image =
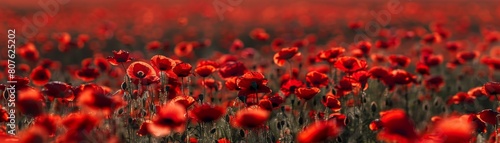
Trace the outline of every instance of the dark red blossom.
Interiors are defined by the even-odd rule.
[[[131,61],[133,59],[128,55],[130,55],[129,52],[123,50],[119,50],[117,53],[117,51],[113,51],[113,56],[107,57],[108,62],[109,62],[113,65],[123,64]]]
[[[153,67],[149,64],[145,62],[137,61],[138,62],[134,62],[128,66],[127,71],[127,75],[131,78],[141,79],[149,77],[155,77],[156,75],[156,73]]]
[[[270,115],[270,112],[259,107],[258,107],[252,106],[254,107],[249,107],[239,110],[234,116],[231,120],[231,123],[233,127],[251,129],[263,126],[267,121]]]
[[[312,72],[307,73],[306,78],[307,82],[312,86],[317,87],[323,87],[328,85],[329,83],[329,79],[327,75],[316,71],[312,71]]]
[[[403,68],[408,66],[409,65],[411,61],[409,57],[402,55],[390,55],[389,57],[389,61],[393,66],[398,67],[403,67]]]
[[[287,60],[288,60],[296,56],[300,56],[301,53],[299,52],[297,47],[291,47],[287,48],[283,48],[278,52],[274,55],[273,59],[275,64],[277,64],[279,66],[283,66]]]
[[[331,121],[318,121],[320,122],[315,122],[307,126],[306,129],[298,133],[297,137],[298,143],[302,143],[323,142],[336,137],[340,135],[341,134],[343,130],[342,126],[339,126],[338,123]]]
[[[317,56],[318,59],[329,62],[330,63],[335,63],[335,62],[345,51],[345,49],[341,47],[334,47],[336,48],[331,48],[327,50],[323,51],[320,52]]]
[[[100,73],[99,70],[98,70],[94,68],[88,67],[90,68],[83,68],[77,71],[76,72],[77,77],[81,80],[87,82],[92,81],[99,77]]]
[[[444,79],[440,76],[433,76],[435,77],[431,77],[425,80],[424,83],[425,87],[430,90],[435,91],[439,91],[440,88],[444,86],[445,82],[444,84]]]
[[[40,86],[45,84],[49,81],[51,77],[51,73],[48,69],[41,67],[35,67],[37,68],[33,69],[30,75],[30,78],[33,82],[33,84],[38,85]]]
[[[198,105],[193,108],[189,113],[190,117],[191,117],[197,121],[202,122],[211,122],[215,121],[219,119],[225,114],[226,110],[225,108],[220,106],[207,104],[201,104],[203,105]]]
[[[399,109],[391,109],[393,110],[383,111],[385,112],[380,112],[380,121],[379,125],[383,128],[382,129],[378,134],[377,138],[380,140],[390,142],[396,141],[407,142],[415,142],[418,136],[415,130],[414,124],[413,122],[403,110]]]
[[[166,57],[162,55],[156,55],[152,57],[150,61],[152,66],[156,69],[160,71],[167,71],[173,69],[175,67],[176,63],[173,59]]]
[[[358,71],[363,70],[367,67],[366,61],[362,60],[358,60],[357,58],[351,57],[341,57],[335,62],[334,66],[340,70],[347,73],[353,73]]]
[[[266,79],[262,73],[256,72],[248,72],[238,79],[237,85],[240,89],[239,93],[238,91],[238,96],[246,96],[252,94],[263,93],[267,93],[271,92],[271,90],[267,85],[268,80]]]
[[[41,90],[51,101],[55,98],[59,98],[67,101],[71,101],[75,98],[74,97],[73,91],[71,86],[63,82],[57,81],[53,81],[44,85]]]
[[[179,77],[186,77],[190,75],[191,73],[192,68],[191,64],[187,63],[181,63],[177,64],[173,69],[173,72]]]
[[[243,63],[239,62],[229,62],[222,65],[222,66],[219,70],[219,75],[223,78],[229,78],[231,77],[240,76],[248,72],[248,70]]]
[[[186,110],[182,105],[175,103],[170,103],[168,104],[163,106],[158,109],[157,113],[153,119],[151,124],[149,124],[148,128],[150,133],[155,136],[158,137],[169,135],[172,131],[181,133],[184,132],[186,124],[187,118],[187,114]]]
[[[311,99],[320,92],[320,89],[315,87],[309,87],[311,88],[305,87],[301,87],[296,89],[295,94],[296,94],[298,98],[306,100],[310,100]]]

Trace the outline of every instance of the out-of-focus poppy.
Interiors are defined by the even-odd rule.
[[[413,75],[404,70],[398,69],[399,70],[394,70],[387,76],[383,78],[383,82],[392,89],[395,85],[407,85],[411,83],[416,83],[416,77]]]
[[[329,79],[327,75],[316,71],[312,71],[312,72],[307,73],[306,78],[307,82],[312,86],[321,88],[322,87],[327,86],[329,83]]]
[[[260,28],[256,28],[254,29],[250,32],[250,36],[253,40],[254,39],[261,41],[267,41],[269,39],[269,35],[268,34],[264,29]]]
[[[244,43],[239,39],[235,39],[231,45],[229,49],[230,49],[231,52],[234,52],[243,48],[244,48]]]
[[[181,133],[185,131],[186,121],[187,121],[186,110],[182,105],[175,103],[170,103],[160,108],[159,108],[156,115],[155,116],[148,128],[150,133],[157,137],[160,137],[168,135],[173,131]]]
[[[146,120],[148,121],[144,121],[139,128],[138,132],[137,130],[137,135],[141,136],[152,135],[152,133],[150,131],[149,126],[151,126],[151,120]]]
[[[99,77],[100,73],[97,69],[90,67],[86,68],[83,68],[77,71],[76,74],[79,79],[83,81],[88,82],[94,80],[98,77]]]
[[[463,47],[462,43],[461,43],[457,41],[449,41],[451,42],[447,42],[445,47],[446,47],[447,50],[451,52],[456,52],[462,49]]]
[[[411,60],[407,56],[401,55],[390,55],[389,57],[389,61],[393,66],[397,67],[400,66],[398,67],[403,67],[403,68],[408,66],[410,64]]]
[[[22,114],[31,116],[36,117],[42,115],[44,112],[44,99],[39,90],[29,87],[21,89],[18,89],[18,93],[16,102],[16,106]]]
[[[425,80],[424,83],[425,87],[430,90],[435,91],[439,91],[440,88],[444,86],[445,82],[444,84],[444,79],[440,76],[433,76],[435,77],[431,77]]]
[[[297,138],[298,142],[301,143],[305,143],[320,142],[329,140],[338,136],[342,133],[343,128],[337,124],[340,124],[332,121],[318,121],[320,122],[315,122],[307,126],[306,129],[298,133]]]
[[[356,44],[356,48],[360,50],[362,53],[362,54],[366,56],[367,55],[368,55],[372,47],[372,44],[370,42],[366,41],[361,41]]]
[[[171,103],[175,103],[181,105],[186,108],[186,109],[192,105],[196,102],[194,98],[190,96],[186,95],[180,95],[182,96],[177,96],[170,101]]]
[[[473,60],[480,55],[477,52],[473,51],[468,51],[470,52],[464,51],[464,52],[460,52],[456,54],[456,58],[462,63],[468,62]]]
[[[172,59],[164,56],[162,55],[156,55],[152,57],[150,61],[152,66],[158,70],[161,71],[167,71],[172,69],[176,66],[176,62]]]
[[[422,59],[423,63],[430,67],[436,66],[442,63],[443,61],[443,56],[441,55],[430,55],[426,56],[423,56]]]
[[[268,119],[270,115],[270,112],[259,107],[251,106],[253,107],[248,107],[240,110],[236,113],[233,119],[231,119],[231,123],[233,127],[251,129],[263,126],[265,122],[267,122]]]
[[[417,63],[416,70],[416,72],[420,74],[421,75],[430,75],[430,68],[425,64],[421,63]]]
[[[63,82],[57,81],[53,81],[44,85],[41,90],[48,98],[48,99],[52,101],[54,98],[58,98],[63,99],[67,101],[71,101],[75,98],[74,97],[73,91],[71,86]]]
[[[238,79],[237,85],[240,89],[239,93],[238,91],[238,96],[246,96],[252,94],[263,93],[267,93],[271,92],[271,90],[267,85],[268,80],[266,79],[262,73],[258,72],[248,72]]]
[[[32,126],[20,133],[20,138],[18,142],[21,143],[39,143],[48,142],[48,135],[41,127],[37,126]]]
[[[488,82],[484,84],[482,89],[484,93],[485,93],[491,96],[497,96],[495,95],[500,94],[500,82]]]
[[[189,42],[187,42],[183,41],[183,42],[178,43],[175,48],[174,51],[175,54],[180,57],[183,57],[188,55],[191,54],[192,51],[194,47],[193,43]]]
[[[191,117],[197,121],[202,122],[211,122],[215,121],[219,119],[226,113],[226,109],[223,107],[215,105],[206,104],[202,104],[202,105],[195,106],[189,113],[190,117]]]
[[[191,70],[192,68],[191,64],[187,63],[179,63],[173,68],[173,72],[179,77],[186,77],[190,75],[191,74]]]
[[[201,81],[201,85],[205,86],[204,87],[212,90],[212,89],[217,91],[221,89],[222,89],[222,85],[220,81],[216,81],[215,79],[211,78],[207,78]]]
[[[17,48],[19,52],[19,55],[23,58],[30,61],[36,61],[38,60],[40,56],[38,51],[33,43],[26,43],[26,44],[18,48]]]
[[[59,124],[60,119],[61,120],[60,116],[51,114],[45,114],[40,116],[39,116],[35,118],[34,125],[37,126],[41,127],[50,137],[54,136],[56,134],[57,128]]]
[[[295,90],[295,94],[296,94],[298,98],[306,100],[310,100],[311,99],[320,92],[320,89],[315,87],[300,87]]]
[[[370,79],[371,74],[369,72],[365,71],[357,71],[359,72],[355,72],[352,76],[352,78],[360,84],[362,89],[364,90],[364,89],[368,88],[368,84],[367,84],[369,77]]]
[[[284,95],[288,97],[291,94],[296,92],[296,89],[303,86],[303,82],[299,80],[295,79],[290,79],[286,81],[287,82],[283,84],[280,89],[284,94]]]
[[[201,65],[203,66],[199,66],[195,68],[195,74],[196,72],[199,76],[203,77],[207,77],[212,74],[212,73],[216,71],[216,68],[214,66],[208,65]]]
[[[158,41],[152,41],[148,43],[145,48],[150,51],[153,51],[158,49],[161,48],[161,43]]]
[[[62,119],[61,123],[65,126],[68,131],[74,131],[78,132],[83,131],[89,132],[101,123],[101,119],[95,116],[89,114],[83,113],[71,113]]]
[[[239,79],[239,77],[230,77],[232,78],[227,78],[225,84],[226,88],[230,90],[240,90],[240,89],[237,85],[237,83]]]
[[[42,85],[46,84],[50,80],[51,76],[51,74],[49,70],[45,68],[41,67],[35,67],[37,68],[33,69],[30,75],[30,78],[33,82],[33,84],[41,86]]]
[[[115,66],[119,64],[123,64],[131,61],[133,59],[130,56],[129,52],[122,50],[118,50],[120,51],[113,51],[113,56],[111,56],[107,57],[108,62],[110,62],[110,64],[115,65]]]
[[[329,108],[335,112],[341,111],[340,110],[342,106],[341,103],[335,96],[331,95],[326,95],[322,100],[322,102],[324,106]]]
[[[273,108],[272,103],[269,99],[265,98],[264,98],[260,100],[259,99],[258,105],[260,108],[270,111],[272,111]]]
[[[5,109],[0,105],[0,122],[8,122],[9,120],[9,114],[7,110]]]
[[[454,104],[469,103],[473,103],[474,99],[475,99],[474,97],[469,95],[468,93],[463,92],[459,92],[454,95],[448,100],[448,104]]]
[[[437,123],[432,130],[429,135],[424,135],[423,139],[420,140],[423,142],[431,142],[454,143],[465,143],[469,142],[470,139],[473,138],[474,124],[467,119],[469,119],[468,115],[463,115],[465,116],[454,116],[442,119],[442,120]]]
[[[109,96],[100,91],[102,90],[91,89],[87,89],[79,93],[77,100],[78,104],[82,107],[86,107],[93,111],[98,111],[104,113],[104,115],[108,115],[113,113],[115,110],[120,108],[126,105],[125,101],[121,97],[116,95],[112,96]]]
[[[414,124],[404,111],[400,109],[391,109],[393,110],[383,111],[385,112],[380,112],[380,124],[382,127],[382,129],[378,134],[377,138],[380,140],[390,142],[396,141],[403,142],[415,142],[418,136],[415,130]]]
[[[223,78],[227,78],[231,77],[240,76],[248,72],[248,70],[243,63],[239,62],[228,62],[230,63],[225,63],[219,70],[219,75]]]
[[[437,33],[431,33],[433,34],[428,34],[423,37],[422,39],[422,43],[429,44],[431,44],[440,43],[442,40],[441,36]]]
[[[351,57],[341,57],[334,63],[335,68],[337,68],[342,71],[350,74],[351,73],[365,69],[367,66],[366,61],[362,60],[358,60],[357,58]]]
[[[386,77],[390,75],[390,71],[387,69],[383,67],[375,66],[376,67],[372,67],[368,72],[370,73],[371,77],[377,79],[381,80]]]
[[[105,58],[101,57],[96,57],[93,62],[96,67],[101,71],[105,72],[110,70],[111,68],[111,67]]]
[[[273,60],[274,58],[274,63],[278,65],[279,66],[283,66],[287,60],[288,60],[296,56],[300,56],[301,53],[299,52],[297,47],[290,47],[288,48],[283,48],[278,52],[274,55]]]
[[[141,79],[148,77],[152,77],[156,76],[156,73],[153,67],[147,63],[146,62],[136,61],[138,62],[134,62],[128,66],[127,70],[127,74],[130,78],[134,78]]]
[[[339,58],[345,51],[345,49],[341,47],[335,47],[324,51],[319,52],[319,55],[318,53],[317,58],[321,60],[326,61],[333,64],[334,63],[336,62],[337,58]]]

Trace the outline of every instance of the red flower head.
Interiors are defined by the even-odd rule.
[[[324,106],[329,108],[335,112],[341,111],[340,110],[342,106],[341,107],[341,103],[334,95],[330,94],[327,94],[329,95],[324,96],[322,100],[322,102]]]
[[[98,87],[97,89],[87,89],[79,93],[77,100],[79,106],[88,108],[92,111],[105,113],[103,114],[107,115],[111,115],[115,110],[120,108],[126,105],[126,101],[123,101],[122,97],[117,95],[110,96],[106,95],[106,92],[101,92],[103,91],[102,87]]]
[[[473,60],[480,55],[479,54],[479,53],[475,51],[471,51],[469,52],[460,52],[456,54],[456,57],[460,63],[465,63]]]
[[[138,132],[137,130],[137,135],[142,136],[148,135],[152,135],[152,133],[150,131],[149,126],[151,126],[152,122],[149,120],[145,121],[144,121],[139,128]]]
[[[370,51],[371,47],[372,49],[372,44],[370,42],[366,41],[361,41],[357,43],[356,48],[360,50],[361,51],[363,55],[368,55]]]
[[[295,92],[296,96],[301,99],[308,100],[312,99],[312,98],[320,92],[320,89],[315,87],[309,87],[311,88],[305,87],[299,87]]]
[[[152,51],[160,48],[161,47],[161,43],[158,41],[153,41],[149,42],[146,46],[146,49],[150,51]]]
[[[329,79],[327,75],[316,71],[312,71],[312,72],[307,73],[306,78],[307,82],[312,86],[321,88],[322,87],[327,86],[329,83]]]
[[[422,60],[424,64],[430,67],[436,66],[440,65],[443,61],[443,56],[441,55],[427,55],[429,56],[425,56],[421,57],[423,58]]]
[[[483,92],[491,96],[497,96],[497,94],[500,94],[500,82],[487,82],[487,83],[483,85]]]
[[[218,143],[231,143],[230,140],[229,140],[225,138],[220,138],[222,139],[218,139],[217,142]]]
[[[411,142],[416,140],[418,136],[415,130],[414,124],[412,120],[408,117],[404,111],[400,109],[391,109],[393,110],[383,111],[385,112],[380,112],[380,122],[379,122],[383,130],[379,132],[377,138],[380,140],[388,142],[398,141],[403,142]]]
[[[44,111],[44,100],[43,95],[41,95],[39,91],[33,88],[29,87],[25,88],[24,88],[17,91],[18,93],[16,102],[16,106],[22,114],[31,116],[36,117],[42,115]]]
[[[240,89],[239,93],[238,91],[238,96],[246,96],[252,94],[263,93],[267,93],[271,92],[271,90],[268,86],[267,88],[267,80],[262,73],[258,72],[248,72],[238,79],[237,85]]]
[[[499,114],[498,112],[494,111],[491,109],[487,109],[483,110],[477,114],[477,118],[481,120],[482,122],[487,123],[491,125],[497,125],[497,117]]]
[[[250,36],[253,40],[254,39],[261,41],[267,41],[269,39],[269,35],[268,34],[264,29],[260,28],[256,28],[254,29],[250,32]]]
[[[223,78],[228,78],[238,76],[240,76],[248,72],[248,70],[243,63],[239,62],[227,62],[229,63],[225,63],[219,70],[219,75]]]
[[[231,45],[229,49],[230,49],[231,52],[234,52],[243,48],[244,48],[244,43],[240,40],[239,39],[235,39]]]
[[[291,47],[287,48],[283,48],[278,52],[274,55],[273,60],[274,58],[274,63],[278,65],[279,66],[283,66],[287,60],[288,60],[296,56],[300,56],[301,54],[298,50],[298,48],[296,47]]]
[[[56,115],[53,115],[45,114],[38,117],[36,117],[34,122],[35,126],[41,127],[41,128],[45,130],[46,133],[48,133],[48,135],[52,137],[53,136],[55,135],[58,127],[58,123],[61,119],[60,116]]]
[[[203,77],[207,77],[211,75],[212,73],[216,71],[216,68],[214,66],[210,65],[201,65],[203,66],[198,66],[195,70],[195,74],[196,72],[199,76]]]
[[[101,57],[98,57],[94,58],[93,62],[96,67],[101,71],[105,72],[109,71],[111,67],[105,58]]]
[[[462,43],[455,41],[450,41],[452,42],[447,42],[446,45],[446,49],[451,52],[455,52],[463,48],[463,47]]]
[[[113,56],[111,56],[107,58],[108,62],[110,62],[110,64],[114,65],[123,64],[131,61],[132,59],[133,58],[129,57],[129,52],[121,50],[120,49],[117,53],[117,51],[113,51]]]
[[[173,72],[179,77],[186,77],[190,75],[191,73],[192,68],[191,64],[187,63],[180,63],[178,64],[174,67]]]
[[[373,67],[367,72],[369,72],[372,78],[378,79],[380,80],[390,75],[390,71],[389,70],[384,68],[385,67],[381,67],[375,66],[377,67]]]
[[[0,122],[8,122],[9,120],[9,114],[6,108],[5,110],[0,104]]]
[[[176,66],[176,62],[172,59],[164,56],[162,55],[156,55],[152,57],[150,61],[151,65],[156,69],[160,71],[167,71],[172,69]]]
[[[63,82],[57,81],[53,81],[44,85],[41,90],[51,101],[55,98],[60,98],[67,101],[73,101],[74,97],[73,91],[71,86]]]
[[[181,105],[186,108],[186,109],[192,105],[196,102],[194,98],[190,96],[184,95],[180,95],[182,96],[177,96],[171,100],[171,103],[175,103]]]
[[[156,75],[156,73],[153,67],[147,63],[146,62],[136,61],[138,62],[134,62],[128,66],[127,71],[127,75],[132,78],[137,79],[141,79],[151,77],[155,77]]]
[[[303,82],[299,80],[294,79],[290,79],[285,82],[287,83],[285,83],[281,86],[281,90],[284,94],[284,95],[288,97],[291,94],[296,92],[296,89],[303,86]]]
[[[252,106],[254,107],[250,107],[243,109],[239,110],[235,115],[233,119],[231,119],[231,123],[233,127],[251,129],[263,126],[267,121],[270,115],[270,112],[266,110],[256,107]]]
[[[371,75],[369,72],[365,71],[359,71],[355,73],[352,76],[353,79],[360,84],[362,89],[364,89],[368,88],[368,83],[367,85],[368,80]]]
[[[182,57],[186,56],[190,54],[191,54],[192,51],[194,47],[193,43],[189,42],[181,42],[177,44],[174,50],[174,52],[177,56]]]
[[[148,128],[150,133],[157,137],[160,137],[168,135],[173,131],[181,133],[184,132],[186,124],[187,119],[186,114],[186,110],[182,105],[175,103],[171,103],[159,108],[156,115],[155,116]]]
[[[448,118],[442,119],[435,125],[433,130],[431,131],[429,135],[424,135],[422,142],[431,142],[452,143],[462,143],[469,142],[474,136],[473,132],[475,128],[474,123],[470,121],[469,120],[469,115],[465,115],[463,116],[453,116]]]
[[[233,77],[226,79],[225,85],[227,89],[228,88],[230,90],[240,90],[238,86],[237,87],[237,83],[239,79],[239,77]]]
[[[342,127],[345,127],[349,122],[349,121],[346,115],[339,113],[332,113],[334,114],[330,114],[328,118],[329,121],[334,120],[337,124],[338,125]]]
[[[335,63],[335,62],[339,56],[340,57],[345,51],[345,49],[341,47],[336,47],[328,50],[322,51],[318,54],[317,58],[321,60],[326,61],[330,63]]]
[[[367,66],[366,61],[362,60],[358,60],[357,58],[351,57],[341,57],[336,61],[334,66],[344,72],[349,73],[353,73],[357,71],[365,69]]]
[[[40,86],[45,84],[50,81],[51,75],[51,74],[49,70],[45,68],[39,66],[32,70],[31,75],[30,73],[30,78],[33,82],[33,84]]]
[[[337,124],[340,124],[332,121],[318,121],[320,122],[315,122],[311,124],[304,130],[298,133],[297,137],[298,143],[302,143],[323,142],[341,135],[343,128]]]
[[[430,68],[425,64],[421,63],[417,63],[416,70],[416,72],[422,75],[430,75]]]
[[[272,103],[269,99],[265,98],[264,98],[260,100],[259,99],[258,105],[260,108],[270,111],[272,111],[273,108]],[[248,103],[247,104],[248,106]]]
[[[423,37],[422,42],[422,43],[429,44],[440,43],[442,39],[440,35],[438,33],[434,33],[432,34],[428,34]]]
[[[392,88],[393,86],[398,85],[406,85],[412,83],[416,83],[416,77],[413,75],[404,70],[401,70],[397,69],[399,70],[394,70],[386,77],[383,80],[385,84]]]
[[[86,68],[85,67],[81,69],[76,72],[77,78],[78,78],[83,81],[88,82],[94,80],[98,77],[99,77],[100,73],[99,70],[98,70],[94,68],[90,68],[92,67]]]
[[[435,91],[439,91],[440,88],[444,86],[444,79],[440,76],[433,76],[435,77],[428,78],[428,79],[424,81],[424,84],[427,89]]]
[[[190,114],[188,115],[197,121],[202,122],[212,122],[217,120],[221,118],[226,113],[226,109],[224,107],[207,104],[201,104],[203,105],[196,106],[189,112]]]
[[[19,52],[19,55],[23,58],[30,61],[36,61],[38,60],[40,56],[39,55],[39,51],[38,51],[33,43],[28,43],[18,48]]]
[[[467,93],[463,92],[459,92],[454,95],[448,100],[448,104],[454,104],[469,103],[473,103],[475,98],[476,97],[471,96]]]
[[[390,55],[389,57],[389,61],[393,66],[398,67],[398,66],[403,68],[408,66],[409,65],[411,61],[410,58],[407,57],[402,55]]]
[[[82,113],[72,113],[67,116],[63,118],[62,123],[67,129],[69,131],[74,131],[79,132],[84,131],[89,132],[97,126],[99,125],[101,120],[95,116],[93,115]]]

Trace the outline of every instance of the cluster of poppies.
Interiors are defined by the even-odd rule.
[[[498,119],[500,108],[500,23],[490,19],[500,16],[500,12],[484,12],[479,17],[475,13],[453,10],[464,5],[451,3],[439,9],[431,3],[410,2],[402,4],[405,8],[400,15],[393,15],[391,24],[378,29],[375,34],[362,38],[358,35],[371,21],[365,17],[367,6],[351,7],[348,1],[339,6],[326,6],[321,3],[296,2],[286,6],[262,8],[254,2],[246,1],[247,6],[231,13],[224,13],[225,21],[219,21],[217,13],[211,11],[213,4],[181,3],[185,6],[197,8],[185,10],[167,9],[147,3],[133,2],[134,6],[120,5],[106,9],[81,6],[91,15],[77,11],[61,13],[45,27],[36,36],[21,40],[17,49],[16,75],[12,78],[8,76],[8,60],[0,59],[0,65],[4,74],[0,74],[0,80],[12,82],[0,84],[0,92],[4,96],[0,100],[0,142],[42,143],[47,142],[65,143],[88,142],[187,142],[191,143],[269,142],[277,143],[354,142],[443,143],[493,142],[498,141]],[[10,120],[10,109],[16,110],[16,135],[9,134],[7,124]],[[15,85],[16,107],[8,107],[9,90]],[[467,7],[471,11],[481,11],[483,7],[500,8],[488,3],[479,4],[470,2],[477,7]],[[22,14],[0,10],[0,15],[17,16]],[[11,20],[7,24],[18,25],[21,21]],[[435,16],[419,16],[423,11]],[[114,10],[129,11],[126,15],[118,13]],[[456,19],[463,17],[457,20],[439,20],[443,18]],[[381,5],[375,2],[366,2],[376,5]]]

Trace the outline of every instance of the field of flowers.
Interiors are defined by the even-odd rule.
[[[310,1],[218,0],[112,1],[108,2],[59,0],[40,0],[52,4],[48,10],[45,4],[30,4],[26,2],[5,2],[0,8],[0,80],[0,94],[0,143],[119,143],[123,142],[138,143],[198,143],[308,143],[325,142],[374,143],[378,142],[417,143],[497,143],[500,108],[500,2],[492,0],[474,1],[459,0],[455,1],[405,0],[373,1],[364,0],[342,1],[314,0]],[[15,49],[15,54],[8,52]]]

